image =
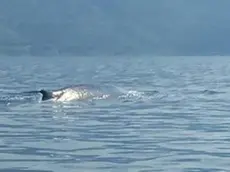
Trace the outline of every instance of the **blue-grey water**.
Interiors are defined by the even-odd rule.
[[[144,57],[0,57],[0,171],[9,172],[17,171],[56,172],[128,172],[219,172],[230,171],[230,57]],[[54,89],[64,87],[71,84],[96,84],[102,87],[106,85],[117,87],[121,94],[114,93],[113,89],[105,90],[113,95],[112,99],[96,99],[84,101],[60,102],[59,103],[50,101],[40,102],[40,94],[27,95],[22,92],[44,89]]]

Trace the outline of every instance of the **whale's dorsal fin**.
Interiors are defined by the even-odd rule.
[[[42,99],[43,101],[55,98],[58,99],[64,94],[62,91],[53,91],[55,92],[44,90],[43,89],[39,91],[42,95]]]
[[[54,98],[54,96],[52,92],[51,91],[43,90],[43,89],[39,91],[42,95],[42,100],[45,101],[43,100],[48,100]]]

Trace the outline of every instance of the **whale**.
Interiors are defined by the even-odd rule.
[[[110,95],[108,95],[103,94],[101,90],[94,86],[90,85],[87,85],[83,84],[85,85],[80,85],[65,87],[60,89],[52,90],[40,89],[42,90],[38,91],[42,96],[41,100],[44,101],[50,100],[55,101],[59,101],[61,102],[66,101],[79,100],[83,100],[95,97],[102,97],[102,95],[105,99],[106,95],[107,97]]]

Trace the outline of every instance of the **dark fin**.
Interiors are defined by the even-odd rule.
[[[54,98],[53,94],[52,93],[52,92],[44,90],[42,90],[38,91],[42,94],[42,99],[43,101],[48,100]]]

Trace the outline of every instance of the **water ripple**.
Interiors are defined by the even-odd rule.
[[[144,172],[157,171],[161,172],[166,171],[201,172],[210,171],[225,172],[229,171],[230,153],[229,149],[230,127],[229,107],[230,101],[228,94],[229,79],[228,74],[230,70],[228,58],[218,59],[201,57],[173,57],[169,58],[163,57],[159,58],[141,57],[125,58],[120,57],[116,59],[101,57],[96,60],[84,57],[49,58],[23,57],[19,59],[9,60],[3,57],[0,61],[1,94],[0,99],[0,171],[10,172],[15,171],[30,171],[39,172],[62,171],[132,171]],[[23,96],[15,94],[28,90],[35,90],[43,88],[57,88],[66,85],[85,83],[109,84],[117,86],[124,93],[114,99],[95,100],[91,102],[78,102],[64,103],[40,102],[38,97]]]

